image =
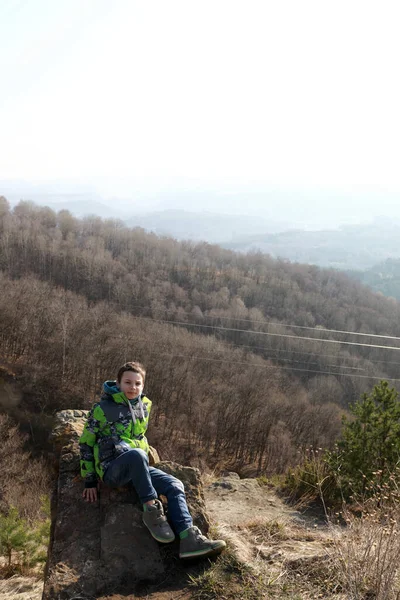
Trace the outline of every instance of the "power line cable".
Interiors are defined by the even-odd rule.
[[[232,320],[244,322],[258,323],[267,326],[273,326],[311,330],[326,333],[338,333],[359,336],[375,337],[379,338],[395,340],[400,340],[400,336],[391,336],[384,334],[380,334],[365,332],[357,332],[346,330],[329,329],[322,326],[305,326],[271,321],[257,320],[250,319],[233,316],[205,315],[199,318],[221,320]],[[131,305],[132,307],[141,308],[148,311],[152,310],[152,307],[143,305]],[[191,311],[184,311],[184,314],[191,315]],[[168,311],[168,307],[163,307],[164,311]]]
[[[351,342],[343,340],[335,340],[286,334],[282,334],[273,332],[265,332],[248,329],[231,328],[215,325],[209,325],[161,319],[157,319],[152,317],[146,317],[142,315],[135,315],[127,313],[133,319],[181,326],[186,327],[194,327],[225,331],[232,331],[251,334],[285,338],[326,343],[343,344],[351,346],[365,347],[392,350],[400,350],[400,347],[361,343],[359,342]],[[277,352],[291,352],[304,353],[301,351],[273,349],[263,346],[256,346],[236,344],[229,342],[232,346],[265,349]],[[305,353],[317,356],[327,356],[336,357],[338,355],[313,353]],[[400,364],[395,361],[374,361],[386,364]],[[391,339],[400,339],[393,336]],[[347,361],[352,357],[346,357]],[[317,331],[323,331],[318,328]],[[365,336],[370,334],[361,334]],[[384,336],[376,336],[379,337],[386,337]]]
[[[284,367],[277,365],[260,365],[249,362],[239,362],[235,361],[235,365],[244,365],[252,367],[268,369],[276,369],[285,370],[306,372],[354,378],[359,378],[382,381],[380,380],[393,381],[400,381],[399,378],[378,377],[374,376],[353,374],[314,370],[296,368]],[[170,354],[172,353],[161,354],[153,352],[148,353],[153,356],[177,358],[184,358],[187,360],[196,360],[212,362],[224,363],[232,365],[232,361],[217,359],[207,358],[196,356],[190,356],[187,354]]]
[[[345,361],[349,360],[354,361],[359,359],[352,356],[341,357],[337,354],[324,353],[308,352],[300,350],[283,349],[273,348],[270,346],[256,346],[244,344],[237,344],[230,341],[230,346],[233,346],[237,348],[245,348],[263,350],[270,352],[278,353],[299,354],[309,356],[316,356],[321,357],[321,356],[339,359],[340,358]],[[373,361],[376,362],[388,362],[388,364],[400,364],[400,362],[395,362],[391,363],[387,361]]]
[[[344,344],[344,345],[382,349],[391,350],[400,350],[400,347],[361,343],[357,342],[351,342],[343,340],[336,340],[303,336],[299,336],[287,334],[283,334],[274,332],[265,332],[248,329],[232,328],[215,325],[210,325],[177,321],[162,319],[158,319],[151,317],[146,317],[142,315],[135,315],[125,310],[125,314],[132,319],[160,323],[189,327],[202,328],[225,331],[231,331],[250,334],[284,338],[298,340],[309,341],[323,343]],[[88,306],[88,308],[74,308],[73,312],[78,312],[87,313],[94,307]],[[271,349],[271,350],[281,352],[295,352],[294,350]],[[375,361],[387,364],[400,364],[394,361]],[[318,356],[330,356],[335,357],[336,355],[313,353],[309,353]],[[318,331],[330,331],[321,329],[317,328]],[[389,339],[400,339],[395,337]],[[304,353],[301,351],[296,351],[299,353]],[[349,332],[353,334],[358,332]],[[360,334],[363,335],[370,335],[368,334]],[[376,336],[379,337],[386,337],[384,336]],[[264,347],[256,347],[259,348],[266,348]],[[247,346],[251,348],[254,346]],[[235,345],[231,342],[228,343]]]
[[[299,350],[278,349],[272,348],[269,346],[257,346],[237,344],[230,342],[230,345],[239,348],[247,348],[262,349],[273,352],[278,353],[283,353],[298,354],[310,356],[320,356],[334,358],[338,359],[340,358],[344,361],[352,360],[351,361],[359,360],[360,359],[352,356],[341,357],[337,354],[321,353],[311,352],[307,352]],[[372,360],[362,357],[362,359],[372,363],[373,364],[377,363],[382,364],[400,365],[400,362],[396,361]]]
[[[278,353],[298,354],[310,356],[327,357],[339,359],[346,361],[352,361],[359,360],[358,358],[351,356],[342,357],[337,354],[309,352],[299,350],[272,348],[269,346],[258,346],[243,344],[239,344],[229,341],[229,346],[237,348],[246,348],[254,350],[264,350],[269,352]],[[361,358],[373,364],[379,364],[400,365],[400,362],[396,361],[377,360],[373,360],[363,357]],[[155,319],[147,317],[133,315],[129,315],[137,319],[142,319],[154,321]],[[259,333],[253,330],[241,330],[250,333]],[[308,338],[317,341],[324,341],[317,338]],[[277,357],[272,356],[268,358],[274,358],[277,360],[281,360]],[[297,336],[294,336],[294,339],[304,339]],[[206,325],[192,324],[201,327]],[[382,347],[380,346],[366,345],[372,347]],[[231,329],[224,327],[224,329],[229,331]],[[392,348],[387,346],[382,346],[383,348]],[[303,361],[297,361],[293,360],[293,362],[305,362]],[[351,342],[343,342],[351,345]],[[157,320],[161,323],[165,321]],[[280,359],[283,360],[292,360],[290,359]],[[355,367],[345,367],[348,368],[357,368]],[[207,326],[214,328],[215,326]],[[339,341],[335,340],[336,342],[340,343]],[[280,334],[284,337],[284,334]],[[339,365],[343,367],[345,365]]]
[[[351,346],[356,346],[392,350],[400,350],[400,347],[351,342],[343,340],[335,340],[278,333],[274,332],[265,332],[248,329],[232,328],[215,325],[210,325],[177,321],[153,318],[140,315],[135,315],[125,310],[125,313],[129,318],[157,323],[162,323],[187,327],[204,328],[225,331],[232,331],[250,334],[287,338],[291,339],[326,343],[343,344]],[[275,352],[296,352],[302,354],[306,352],[283,349],[273,349],[263,346],[254,346],[250,345],[245,347],[263,349],[264,348],[272,350]],[[75,313],[80,312],[86,314],[96,307],[94,306],[89,306],[86,308],[74,308],[71,312]],[[320,356],[329,356],[336,357],[337,355],[331,354],[309,353],[308,354]],[[400,364],[394,361],[375,361],[390,364]],[[239,347],[243,346],[240,343],[235,345]],[[228,343],[234,345],[233,341]],[[317,329],[319,332],[324,330]],[[226,340],[218,340],[221,341],[228,341]],[[352,357],[345,357],[349,359]]]
[[[205,328],[226,331],[232,331],[250,334],[285,338],[323,343],[343,344],[353,346],[366,347],[393,350],[400,350],[400,347],[389,346],[346,341],[342,340],[323,339],[313,338],[314,337],[299,336],[269,332],[264,332],[235,328],[229,328],[220,326],[212,325],[197,324],[185,322],[159,319],[155,319],[147,317],[131,315],[134,319],[142,319],[154,322],[190,327]]]
[[[264,360],[275,360],[293,363],[303,364],[307,361],[302,360],[298,360],[287,358],[277,358],[273,356],[262,356],[261,358]],[[326,367],[335,367],[345,369],[349,369],[361,371],[365,371],[366,369],[362,367],[358,367],[350,366],[339,364],[327,364]],[[217,350],[216,352],[219,354],[229,354],[229,350]],[[135,341],[147,342],[146,338],[136,338],[135,336]],[[315,362],[310,362],[306,364],[313,365],[318,365],[321,363]],[[251,346],[239,346],[241,345],[235,346],[238,350],[243,347],[247,347],[251,348]],[[313,356],[318,356],[317,354],[313,354]],[[336,356],[334,355],[326,355],[329,356]]]

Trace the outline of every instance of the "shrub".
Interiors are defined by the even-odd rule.
[[[287,472],[282,488],[285,493],[289,495],[290,500],[303,504],[307,504],[313,502],[322,502],[326,511],[326,505],[336,504],[339,494],[334,474],[332,470],[325,460],[325,455],[322,449],[307,448],[304,452],[301,462],[296,466]]]

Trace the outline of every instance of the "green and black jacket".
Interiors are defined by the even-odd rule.
[[[133,448],[139,448],[148,453],[149,447],[145,434],[147,427],[152,403],[145,395],[130,401],[118,388],[115,381],[106,381],[103,386],[104,393],[99,402],[94,405],[90,411],[80,440],[81,468],[81,474],[85,481],[85,487],[96,487],[98,478],[103,479],[105,471],[111,462],[121,454]]]

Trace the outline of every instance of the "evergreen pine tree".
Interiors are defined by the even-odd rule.
[[[371,484],[382,485],[389,482],[390,478],[400,461],[400,404],[397,391],[393,388],[389,388],[388,382],[382,380],[379,385],[375,386],[370,394],[364,393],[360,400],[350,407],[350,411],[355,419],[351,420],[344,418],[342,436],[336,451],[328,455],[328,462],[335,471],[345,497],[354,492],[358,494],[365,494]]]
[[[10,507],[7,514],[0,514],[0,556],[5,556],[7,561],[7,569],[19,569],[22,567],[29,567],[45,561],[47,556],[47,547],[49,542],[50,532],[50,520],[49,516],[50,512],[49,500],[45,495],[42,499],[42,510],[46,518],[35,522],[31,525],[24,519],[20,517],[17,508]]]
[[[7,558],[7,567],[11,566],[13,552],[23,552],[30,540],[30,537],[26,521],[19,516],[18,511],[15,507],[11,507],[6,515],[0,514],[0,554],[3,555]]]

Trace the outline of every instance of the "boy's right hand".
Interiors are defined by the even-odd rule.
[[[96,486],[98,487],[86,488],[84,489],[82,495],[84,499],[88,502],[96,502],[97,500],[98,493],[97,493],[99,485]]]

